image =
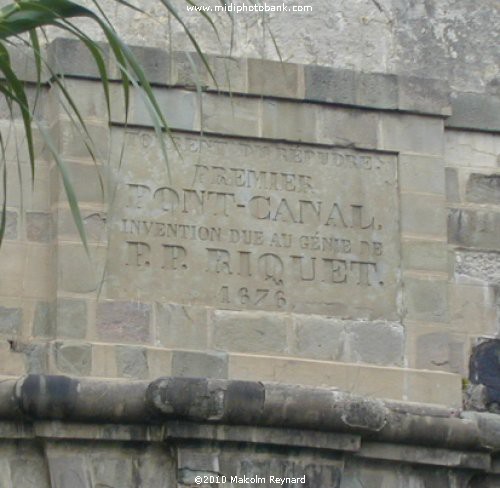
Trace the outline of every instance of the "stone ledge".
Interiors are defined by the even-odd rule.
[[[208,423],[212,426],[227,425],[314,430],[346,434],[341,443],[347,449],[354,449],[356,442],[348,436],[359,436],[370,441],[447,449],[488,451],[500,449],[500,437],[492,434],[500,431],[500,418],[496,415],[465,412],[431,406],[389,402],[350,394],[339,390],[262,382],[164,377],[152,382],[87,379],[62,376],[31,375],[20,378],[3,378],[0,384],[0,420],[16,420],[18,428],[4,429],[6,422],[0,423],[0,432],[9,437],[52,436],[46,425],[38,421],[57,420],[71,423],[164,425],[172,420]],[[210,430],[217,427],[208,427],[196,434],[239,442],[244,440],[244,431],[240,431],[238,439],[232,434]],[[182,437],[187,435],[183,428],[173,425],[165,436]],[[155,433],[142,429],[141,436],[152,440],[158,437]],[[275,442],[288,444],[288,438],[277,436]],[[129,436],[125,427],[123,433],[117,432],[117,439]],[[31,431],[25,424],[34,423]],[[329,443],[326,438],[317,442]]]
[[[304,65],[256,59],[239,59],[207,54],[206,59],[212,71],[212,77],[202,60],[196,53],[169,51],[151,47],[130,46],[152,85],[160,86],[176,86],[194,89],[197,85],[208,91],[228,92],[255,96],[272,97],[366,108],[446,116],[450,116],[449,87],[447,81],[380,73],[369,73],[312,65]],[[81,42],[67,38],[58,38],[48,46],[47,51],[53,73],[67,77],[98,79],[99,75],[92,56]],[[112,61],[107,44],[101,44],[103,56],[108,66],[110,80],[121,81],[121,76]],[[19,71],[19,76],[33,82],[33,73],[26,68]],[[193,64],[198,71],[195,75],[192,70]],[[50,79],[45,73],[44,80]]]

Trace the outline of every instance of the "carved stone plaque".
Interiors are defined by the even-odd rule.
[[[107,290],[111,297],[207,305],[214,308],[290,311],[372,319],[396,317],[399,264],[399,218],[396,156],[341,148],[192,135],[175,134],[174,141],[167,141],[170,179],[159,147],[150,133],[128,132],[124,159],[118,175],[115,201],[111,214],[111,238],[108,267]]]

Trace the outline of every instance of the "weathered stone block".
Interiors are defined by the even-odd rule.
[[[48,50],[50,67],[55,73],[70,77],[70,76],[85,77],[96,79],[100,79],[99,69],[91,52],[85,45],[85,44],[74,39],[66,38],[57,38],[50,44]],[[106,65],[109,58],[109,46],[104,43],[98,43],[100,51],[105,60]]]
[[[169,127],[173,129],[186,130],[197,130],[199,125],[200,99],[198,94],[193,92],[175,89],[156,89],[154,93],[159,106]],[[144,101],[144,95],[135,90],[133,100],[129,122],[145,126],[153,127],[152,117],[150,110]],[[205,110],[205,105],[202,109]]]
[[[446,81],[434,79],[414,77],[409,77],[398,75],[399,97],[399,109],[414,112],[428,113],[444,115],[451,115],[450,88]]]
[[[5,220],[6,218],[4,238],[5,239],[13,240],[18,238],[18,215],[16,211],[7,210]]]
[[[442,370],[463,375],[466,369],[465,354],[465,340],[463,336],[460,341],[459,338],[451,335],[447,332],[432,332],[420,335],[417,339],[416,348],[416,367],[419,369]]]
[[[442,120],[432,117],[398,114],[380,113],[380,131],[379,148],[389,150],[434,155],[440,155],[443,153],[444,129]]]
[[[248,59],[247,63],[248,69],[248,92],[253,94],[286,98],[299,98],[303,95],[299,82],[299,72],[303,66],[296,64],[255,59]]]
[[[448,269],[448,255],[446,242],[442,242],[418,240],[404,240],[401,245],[402,251],[402,262],[405,269],[412,270],[422,270],[446,272]]]
[[[452,97],[451,101],[452,105],[452,115],[446,121],[446,127],[473,129],[493,132],[500,130],[500,98],[489,94],[465,92],[461,92]]]
[[[203,60],[198,53],[191,52],[175,52],[173,57],[174,61],[174,69],[172,73],[173,82],[176,85],[188,87],[197,87],[204,88],[211,84],[211,76]]]
[[[404,301],[407,312],[407,318],[411,320],[419,320],[433,322],[448,322],[448,283],[445,281],[441,281],[434,279],[423,279],[405,278]]]
[[[59,298],[57,302],[57,336],[63,338],[81,339],[85,338],[87,330],[87,303],[83,300]]]
[[[476,203],[500,205],[500,174],[487,174],[471,173],[467,181],[465,197],[467,201]]]
[[[13,350],[13,346],[6,340],[0,340],[0,366],[2,375],[6,375],[19,376],[25,374],[26,372],[25,364],[23,354]]]
[[[117,370],[119,376],[122,377],[138,379],[145,379],[149,377],[149,373],[146,349],[142,347],[126,346],[115,346]]]
[[[360,362],[371,363],[381,365],[395,365],[402,366],[404,353],[404,329],[399,323],[375,322],[351,322],[346,325],[346,341],[344,359],[349,362]]]
[[[470,167],[479,166],[491,168],[498,168],[498,154],[500,154],[500,141],[497,135],[482,132],[451,130],[453,131],[445,131],[445,160],[447,166],[456,167]]]
[[[490,335],[498,333],[496,296],[494,288],[486,285],[481,286],[461,284],[452,284],[450,287],[450,302],[449,306],[450,314],[450,324],[454,329],[465,333],[483,335]]]
[[[144,73],[147,80],[152,84],[158,84],[163,85],[172,83],[172,76],[173,60],[169,53],[164,49],[152,47],[136,46],[132,46],[131,51],[138,61]],[[118,78],[119,74],[118,70],[115,66],[114,70],[115,76]]]
[[[345,323],[339,320],[317,316],[295,315],[293,319],[296,337],[296,349],[299,356],[317,359],[340,360],[343,356],[345,336]]]
[[[91,375],[97,377],[105,377],[109,378],[118,377],[118,371],[116,362],[115,345],[99,344],[92,344],[92,371]]]
[[[49,356],[52,350],[47,343],[28,343],[23,349],[25,366],[27,374],[47,374],[49,371]]]
[[[500,249],[500,241],[498,237],[500,234],[500,213],[486,210],[458,209],[450,209],[448,215],[448,238],[450,243],[467,247],[475,247],[495,250]]]
[[[56,316],[55,311],[56,309],[55,304],[43,301],[40,301],[36,303],[34,314],[33,327],[33,336],[38,337],[54,337],[56,330]]]
[[[150,327],[151,305],[143,303],[122,301],[107,301],[98,303],[96,317],[96,327],[99,338],[107,341],[122,342],[150,342]]]
[[[172,375],[172,359],[173,353],[171,350],[167,350],[158,348],[147,348],[147,358],[149,373],[149,378],[158,378],[164,376],[168,376]]]
[[[72,185],[79,203],[103,203],[107,197],[107,192],[106,188],[107,182],[106,170],[102,167],[96,166],[92,161],[87,164],[75,163],[66,164],[67,169],[70,181]],[[67,196],[61,179],[59,190],[59,197],[60,201],[67,201]]]
[[[436,237],[444,237],[446,234],[446,216],[445,201],[443,197],[439,196],[426,195],[415,193],[403,193],[401,196],[401,228],[403,233],[414,234],[421,234]]]
[[[287,324],[288,320],[285,316],[259,312],[250,313],[222,311],[216,311],[213,318],[214,330],[214,344],[215,348],[227,351],[268,353],[287,352]]]
[[[423,156],[404,154],[400,154],[399,159],[399,179],[401,191],[406,192],[420,192],[441,195],[445,195],[445,174],[444,170],[443,159],[438,157]]]
[[[28,212],[25,217],[26,219],[26,236],[29,241],[42,242],[46,243],[51,241],[52,235],[52,214],[40,212]]]
[[[95,208],[86,209],[80,204],[80,211],[88,243],[104,243],[106,240],[106,226],[107,214],[104,212],[96,211]],[[57,220],[57,231],[59,240],[70,240],[77,241],[81,239],[73,217],[69,208],[62,207],[58,209]]]
[[[455,275],[464,276],[487,283],[500,283],[500,253],[496,252],[492,252],[456,251],[455,256],[455,264],[454,269]]]
[[[260,136],[260,121],[261,103],[260,99],[253,99],[238,97],[222,97],[212,94],[203,94],[203,108],[201,126],[203,130],[217,133],[255,137]]]
[[[82,245],[72,244],[59,245],[58,252],[58,260],[59,264],[58,269],[59,290],[62,291],[78,293],[89,293],[96,290],[102,277],[102,273],[106,251],[106,247],[89,246],[90,256],[86,253]]]
[[[23,278],[25,273],[26,265],[27,246],[21,243],[16,243],[7,241],[2,244],[2,250],[0,253],[0,268],[2,271],[2,278],[0,281],[0,296],[18,297],[23,295]]]
[[[362,106],[373,107],[385,109],[398,109],[398,80],[397,75],[373,73],[357,73],[355,80],[355,103]]]
[[[351,105],[355,105],[355,71],[336,69],[320,66],[309,65],[304,67],[305,79],[305,98],[308,100],[338,103],[342,103]]]
[[[7,335],[15,335],[20,333],[22,327],[23,313],[21,308],[0,306],[0,334]]]
[[[452,203],[456,203],[461,201],[460,190],[460,186],[457,169],[446,167],[445,170],[445,176],[446,198],[447,202]]]
[[[224,91],[239,93],[247,93],[247,64],[246,59],[235,59],[227,57],[212,56],[211,63],[213,72],[216,82],[215,88]]]
[[[377,124],[378,118],[377,114],[360,110],[319,107],[317,124],[318,130],[318,142],[329,144],[337,144],[372,149],[377,147],[378,135]]]
[[[207,310],[201,307],[187,306],[170,303],[171,304],[156,303],[155,308],[157,335],[161,344],[167,347],[186,349],[207,349]]]
[[[23,295],[35,298],[45,299],[47,301],[52,299],[55,287],[54,258],[55,249],[49,245],[32,245],[27,248],[26,265],[23,283]]]
[[[79,376],[88,376],[91,371],[91,345],[83,343],[56,343],[55,354],[55,358],[57,369],[62,373]]]
[[[262,105],[262,133],[263,137],[287,140],[313,142],[316,140],[317,107],[311,104],[306,105],[290,102],[271,100],[263,100]]]
[[[220,352],[201,353],[188,351],[174,351],[172,355],[172,369],[171,373],[173,376],[188,377],[228,378],[228,358],[227,354]]]

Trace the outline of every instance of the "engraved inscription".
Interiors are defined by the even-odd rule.
[[[111,295],[202,304],[220,308],[285,310],[366,318],[393,317],[396,313],[399,258],[399,227],[396,156],[343,149],[279,143],[256,142],[205,136],[177,135],[168,143],[173,179],[168,181],[160,151],[148,133],[128,131],[125,158],[119,171],[114,214],[112,218],[110,269],[108,291]]]

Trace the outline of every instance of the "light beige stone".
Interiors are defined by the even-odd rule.
[[[229,358],[229,379],[275,381],[286,383],[334,387],[369,396],[426,403],[431,403],[457,407],[461,405],[461,379],[459,375],[439,372],[429,372],[407,369],[360,365],[322,361],[301,360],[297,359],[231,354]]]
[[[346,318],[391,319],[397,318],[397,299],[399,255],[399,225],[393,214],[398,212],[395,157],[351,150],[211,137],[180,135],[174,137],[179,153],[172,149],[169,160],[173,183],[169,182],[158,150],[149,147],[155,140],[144,139],[146,133],[136,132],[127,143],[132,155],[139,154],[146,141],[146,153],[140,166],[126,154],[118,180],[118,190],[114,208],[110,215],[110,247],[107,286],[110,297],[213,306],[217,308],[292,311],[303,313],[340,314]]]

